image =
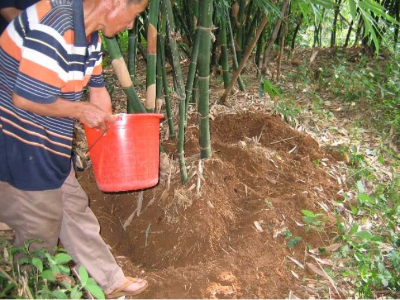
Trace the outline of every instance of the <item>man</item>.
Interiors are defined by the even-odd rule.
[[[71,165],[71,147],[74,118],[87,126],[105,129],[105,121],[112,121],[110,97],[104,86],[101,63],[101,42],[98,31],[102,31],[105,36],[111,37],[127,28],[132,28],[135,17],[147,7],[147,0],[44,0],[30,7],[11,22],[0,38],[0,220],[11,226],[15,232],[15,245],[22,245],[25,241],[35,238],[43,239],[43,244],[33,244],[32,247],[46,247],[50,252],[60,239],[66,249],[78,264],[83,264],[91,275],[111,298],[141,293],[147,286],[147,280],[126,278],[99,234],[99,225],[96,218],[88,206],[88,199],[75,177],[75,173]],[[89,86],[90,102],[78,102],[86,85]]]
[[[39,1],[37,0],[1,0],[0,3],[0,36],[10,22],[16,17],[24,10]]]

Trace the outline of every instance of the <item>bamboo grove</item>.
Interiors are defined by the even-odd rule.
[[[345,47],[361,46],[376,54],[383,48],[396,51],[399,41],[399,0],[231,0],[150,0],[149,7],[137,20],[133,29],[128,31],[128,49],[126,54],[121,53],[117,37],[110,39],[105,38],[105,44],[110,55],[113,67],[128,100],[127,113],[164,112],[167,118],[170,139],[177,138],[178,154],[182,183],[186,183],[187,175],[184,150],[188,108],[191,105],[197,108],[200,132],[199,136],[200,158],[206,159],[211,157],[212,151],[210,138],[209,115],[210,74],[214,72],[220,75],[225,91],[220,100],[220,104],[228,104],[229,93],[236,84],[241,91],[247,89],[240,75],[246,64],[254,64],[258,71],[253,80],[260,80],[266,73],[273,48],[279,50],[277,78],[285,46],[292,50],[297,46],[320,47]],[[147,65],[146,99],[143,103],[135,91],[136,64],[139,59],[143,59]],[[169,80],[167,76],[167,65],[172,66],[173,88],[169,87]],[[183,74],[181,62],[186,58],[189,62],[187,74]],[[174,119],[172,107],[179,107],[178,121]],[[303,38],[311,33],[312,39]],[[177,99],[176,103],[171,103],[171,99]],[[175,93],[176,97],[171,97],[171,92]],[[179,124],[176,132],[174,124]]]

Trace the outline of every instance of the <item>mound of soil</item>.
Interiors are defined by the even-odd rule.
[[[221,115],[211,122],[213,157],[206,161],[199,161],[198,132],[193,119],[189,121],[185,150],[189,169],[189,182],[182,187],[176,160],[175,141],[164,141],[163,145],[168,155],[173,159],[169,178],[154,188],[141,192],[114,194],[104,194],[97,189],[91,169],[78,174],[80,182],[90,198],[92,208],[98,218],[102,228],[102,235],[126,273],[132,275],[147,276],[151,286],[139,297],[144,298],[286,298],[290,290],[296,292],[296,281],[291,272],[296,267],[286,256],[290,256],[301,260],[304,255],[304,246],[319,247],[324,245],[323,235],[304,231],[301,209],[306,209],[315,212],[321,209],[319,204],[329,199],[336,199],[339,188],[336,181],[327,175],[320,164],[334,163],[334,158],[323,151],[312,138],[293,130],[278,117],[265,114],[249,113]],[[287,247],[287,238],[291,233],[292,237],[301,237],[302,241],[293,249]],[[299,276],[304,275],[304,270],[295,270]],[[301,297],[308,297],[304,293],[298,292]],[[138,208],[141,196],[143,204]]]

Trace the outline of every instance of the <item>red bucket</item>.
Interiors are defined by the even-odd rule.
[[[163,116],[160,114],[120,114],[115,122],[106,124],[109,129],[104,136],[102,130],[92,129],[85,126],[85,130],[95,177],[99,190],[106,192],[118,192],[143,189],[155,186],[158,182],[159,176],[159,121]]]

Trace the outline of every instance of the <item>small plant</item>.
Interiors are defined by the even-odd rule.
[[[319,232],[322,231],[323,231],[323,226],[325,222],[325,220],[324,215],[319,213],[315,214],[310,211],[306,210],[301,210],[304,216],[303,215],[303,219],[306,224],[306,231],[309,232],[311,228]]]
[[[398,193],[400,185],[400,179],[396,178],[391,182],[385,185],[378,185],[374,193],[367,193],[362,181],[357,182],[356,187],[358,192],[356,206],[351,206],[352,218],[355,220],[349,229],[337,218],[337,227],[340,234],[338,239],[344,244],[336,255],[338,259],[349,259],[346,268],[341,271],[341,276],[354,280],[354,283],[357,290],[357,297],[362,298],[378,298],[379,291],[384,290],[390,293],[394,298],[400,289],[400,254],[398,250],[400,245],[400,240],[397,233],[400,213],[400,199]],[[374,215],[374,222],[370,219]]]
[[[103,291],[92,278],[90,278],[85,268],[80,265],[78,281],[71,271],[70,266],[72,262],[72,258],[61,248],[56,248],[54,256],[41,248],[33,250],[29,249],[31,244],[41,242],[38,240],[32,240],[28,242],[22,247],[12,247],[7,240],[2,240],[0,243],[1,252],[0,257],[0,298],[61,299],[80,299],[83,297],[85,290],[93,295],[96,299],[105,299]],[[20,257],[16,263],[14,263],[16,256]]]
[[[264,201],[267,205],[269,208],[273,208],[272,202],[267,199],[264,199]]]

